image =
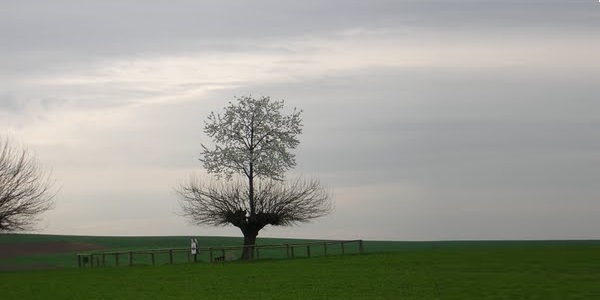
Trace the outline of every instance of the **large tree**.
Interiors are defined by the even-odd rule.
[[[53,201],[54,193],[52,190],[53,183],[50,172],[46,171],[39,163],[34,156],[29,153],[25,148],[12,147],[8,140],[0,138],[0,232],[8,232],[33,229],[35,225],[39,220],[41,214],[53,208]]]
[[[285,181],[285,172],[296,165],[295,156],[289,151],[296,148],[299,143],[297,136],[302,133],[301,111],[295,109],[288,115],[282,114],[284,101],[271,101],[269,97],[254,98],[250,96],[242,96],[225,108],[223,114],[211,113],[205,123],[204,132],[214,141],[212,146],[202,145],[201,160],[208,173],[215,175],[215,179],[203,181],[193,177],[176,188],[183,213],[192,223],[199,225],[233,225],[240,228],[244,236],[245,249],[241,258],[248,259],[254,255],[251,246],[255,244],[259,231],[267,225],[284,226],[307,222],[315,218],[323,216],[331,212],[332,206],[329,195],[316,179],[307,180],[299,179],[289,182]]]

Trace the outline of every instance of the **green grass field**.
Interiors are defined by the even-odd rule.
[[[541,241],[499,242],[366,242],[367,254],[279,260],[265,260],[250,262],[233,262],[222,264],[203,263],[150,266],[92,268],[62,268],[46,270],[0,271],[0,287],[3,299],[600,299],[600,241]],[[174,246],[168,243],[187,242],[187,238],[127,238],[61,237],[59,238],[90,239],[84,242],[104,243],[108,246],[149,248]],[[0,236],[0,247],[17,239],[32,240],[56,239],[56,236]],[[222,243],[238,242],[231,238],[220,238]],[[281,243],[283,240],[270,240],[269,243]]]

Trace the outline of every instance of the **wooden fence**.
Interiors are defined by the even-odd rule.
[[[344,241],[333,241],[306,243],[269,245],[235,246],[203,247],[199,248],[196,255],[191,254],[191,248],[154,249],[148,250],[120,251],[104,252],[82,253],[77,254],[77,263],[78,267],[119,266],[129,266],[143,264],[147,265],[166,264],[171,264],[183,262],[195,262],[199,261],[220,262],[238,259],[241,255],[243,248],[251,248],[252,255],[252,259],[289,258],[323,256],[352,253],[357,253],[362,254],[364,251],[362,240],[346,240]]]

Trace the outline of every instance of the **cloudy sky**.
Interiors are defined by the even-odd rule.
[[[33,151],[44,165],[51,168],[60,190],[54,210],[46,214],[39,233],[106,235],[240,235],[238,228],[193,227],[176,214],[178,207],[172,187],[193,173],[206,176],[199,159],[200,144],[210,142],[203,134],[203,122],[210,111],[219,111],[236,96],[249,94],[284,99],[288,108],[303,108],[304,132],[296,152],[298,167],[288,175],[318,177],[333,193],[336,206],[335,213],[305,226],[290,228],[266,227],[260,236],[318,238],[350,238],[407,240],[490,239],[599,239],[600,235],[600,5],[596,0],[460,0],[200,1],[162,1],[0,0],[0,134]]]

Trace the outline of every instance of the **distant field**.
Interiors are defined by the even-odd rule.
[[[543,242],[527,241],[520,242],[371,242],[366,244],[367,250],[374,253],[377,249],[393,252],[311,258],[216,264],[208,263],[102,268],[68,268],[28,271],[0,271],[0,287],[3,299],[241,299],[600,299],[600,241],[551,241]],[[168,246],[162,238],[142,238],[125,241],[130,238],[89,238],[88,242],[117,246]],[[17,239],[28,238],[1,236],[0,247]],[[172,243],[187,242],[187,238],[170,238]],[[220,238],[222,243],[235,242],[236,239]],[[51,237],[37,236],[32,239],[51,239]]]
[[[125,251],[151,249],[184,248],[189,247],[190,237],[107,237],[85,236],[38,235],[20,234],[6,234],[0,236],[0,268],[8,266],[40,266],[73,267],[77,266],[75,254],[79,252]],[[2,245],[29,245],[35,247],[54,242],[71,242],[99,246],[97,251],[79,251],[75,250],[65,253],[45,253],[26,254],[2,258]],[[400,251],[414,249],[430,248],[434,244],[424,243],[381,241],[365,241],[365,251],[369,253],[380,252]],[[243,239],[239,237],[197,237],[201,247],[235,246],[243,244]],[[315,240],[265,238],[258,238],[257,244],[267,245],[274,244],[286,244],[316,242]],[[262,251],[261,258],[283,258],[285,255],[282,249],[278,250]],[[358,253],[357,244],[347,246],[346,250],[351,253]],[[313,256],[322,255],[323,250],[318,247],[311,250]],[[181,262],[187,261],[187,256],[180,255],[174,260]],[[341,249],[333,247],[329,249],[329,253],[339,253]],[[206,261],[209,255],[205,252],[201,254],[200,259]],[[136,261],[136,263],[149,264],[148,261]],[[303,252],[297,251],[298,256],[304,256]],[[166,260],[166,256],[162,256],[162,263]]]

